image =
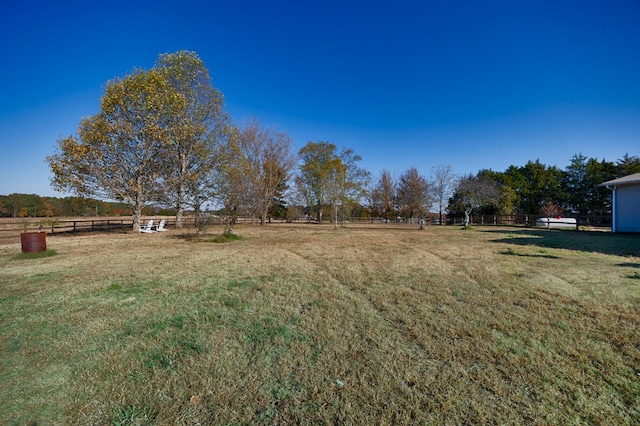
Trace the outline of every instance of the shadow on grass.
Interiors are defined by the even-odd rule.
[[[519,253],[510,248],[509,249],[500,251],[499,254],[515,256],[522,257],[547,258],[548,259],[558,259],[561,257],[547,253],[542,250],[538,253],[532,254]]]
[[[547,249],[563,249],[623,256],[640,256],[640,235],[628,234],[615,234],[600,232],[553,230],[515,229],[511,230],[502,229],[483,231],[498,234],[498,238],[491,241],[502,243],[524,246],[536,246]],[[628,262],[619,266],[640,267],[638,263]]]
[[[171,235],[170,238],[174,238],[183,240],[191,242],[208,243],[227,243],[231,242],[240,241],[245,238],[233,233],[220,233],[218,234],[207,234],[203,235],[191,234],[181,234]]]
[[[635,268],[640,268],[640,263],[626,262],[625,262],[617,265],[617,266]]]

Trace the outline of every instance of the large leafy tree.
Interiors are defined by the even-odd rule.
[[[640,157],[636,156],[631,156],[626,152],[625,155],[620,159],[618,161],[616,165],[617,169],[617,173],[616,177],[622,177],[636,173],[640,173]]]
[[[59,140],[56,152],[46,158],[53,174],[52,185],[56,190],[75,193],[80,196],[92,196],[100,198],[121,200],[131,206],[134,217],[134,229],[138,229],[143,207],[150,202],[158,199],[164,176],[166,147],[171,141],[171,128],[175,115],[183,116],[186,106],[185,98],[170,85],[164,72],[155,68],[147,71],[137,70],[125,77],[109,82],[101,99],[99,113],[81,120],[77,137],[72,136]]]
[[[429,211],[431,204],[429,181],[415,167],[411,167],[400,176],[398,184],[398,198],[399,204],[406,214],[411,222],[415,216],[422,217]]]
[[[232,233],[240,212],[249,209],[250,201],[249,193],[250,189],[250,182],[245,178],[250,168],[236,140],[240,136],[236,128],[231,133],[228,144],[224,146],[219,159],[219,164],[212,176],[212,180],[216,194],[216,198],[222,203],[227,213],[227,225],[224,233]]]
[[[476,174],[480,178],[490,180],[499,188],[499,200],[497,204],[487,204],[482,206],[478,209],[476,209],[475,213],[482,214],[495,214],[510,215],[514,214],[516,207],[517,195],[515,190],[510,185],[514,184],[512,180],[511,181],[513,175],[494,171],[490,169],[482,169]],[[512,166],[509,170],[516,170],[517,174],[519,169]],[[520,177],[523,179],[519,182],[524,182],[524,177]]]
[[[300,167],[299,174],[296,178],[296,184],[301,197],[305,199],[308,207],[317,212],[318,222],[322,223],[323,209],[330,208],[333,215],[335,225],[337,226],[338,213],[341,208],[345,213],[350,206],[360,201],[364,196],[370,173],[357,165],[361,160],[360,156],[351,149],[345,148],[338,155],[336,146],[328,142],[309,142],[298,152],[302,163]]]
[[[587,175],[589,180],[592,184],[589,194],[590,206],[589,204],[588,214],[595,215],[605,215],[612,213],[612,195],[609,189],[599,185],[602,183],[616,178],[616,168],[615,164],[604,159],[600,161],[592,157],[587,164]]]
[[[524,213],[537,214],[542,206],[549,202],[560,204],[563,199],[562,187],[562,183],[564,176],[564,172],[555,166],[547,166],[538,160],[529,162],[524,166],[520,167],[510,166],[502,175],[503,184],[514,190],[516,210],[520,213]]]
[[[318,222],[322,224],[323,213],[323,209],[329,205],[333,191],[333,181],[343,167],[342,162],[337,154],[335,145],[331,143],[319,141],[320,142],[308,142],[299,152],[301,163],[299,174],[296,179],[296,184],[300,193],[305,200],[309,208],[316,211]]]
[[[570,209],[579,214],[586,214],[588,210],[589,199],[588,195],[591,184],[587,178],[587,167],[588,161],[587,157],[581,154],[577,154],[572,157],[570,165],[566,169],[566,173],[563,182],[567,192],[566,203]]]
[[[599,161],[594,158],[588,158],[581,154],[577,154],[572,157],[570,165],[566,169],[563,183],[565,188],[565,199],[566,203],[573,212],[584,215],[600,215],[605,214],[611,211],[611,195],[608,189],[600,186],[601,183],[616,177],[616,166],[611,162],[605,160]]]
[[[165,111],[168,115],[167,140],[162,148],[163,162],[164,200],[176,210],[176,227],[182,227],[182,218],[185,207],[190,206],[197,208],[208,198],[207,184],[208,179],[217,162],[221,147],[229,131],[228,117],[223,108],[223,94],[213,87],[208,71],[203,62],[194,52],[181,51],[176,53],[160,55],[155,68],[164,75],[169,85],[182,101],[181,107]]]
[[[342,165],[334,170],[335,174],[332,184],[332,194],[330,201],[333,211],[334,225],[337,229],[338,221],[338,214],[340,210],[343,217],[349,215],[355,206],[359,206],[366,195],[366,188],[370,181],[370,173],[366,170],[358,165],[363,158],[354,152],[351,148],[343,148],[339,156]]]

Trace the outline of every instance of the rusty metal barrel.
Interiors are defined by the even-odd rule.
[[[22,233],[21,235],[22,253],[38,253],[46,251],[46,232],[28,232],[26,233]]]

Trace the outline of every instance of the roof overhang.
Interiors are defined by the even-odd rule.
[[[619,186],[636,184],[640,184],[640,173],[637,173],[630,175],[609,181],[603,183],[598,186],[605,186],[608,188]]]

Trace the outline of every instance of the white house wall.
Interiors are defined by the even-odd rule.
[[[633,185],[625,185],[617,187],[615,196],[616,200],[615,211],[615,222],[616,232],[640,232],[640,184]]]

